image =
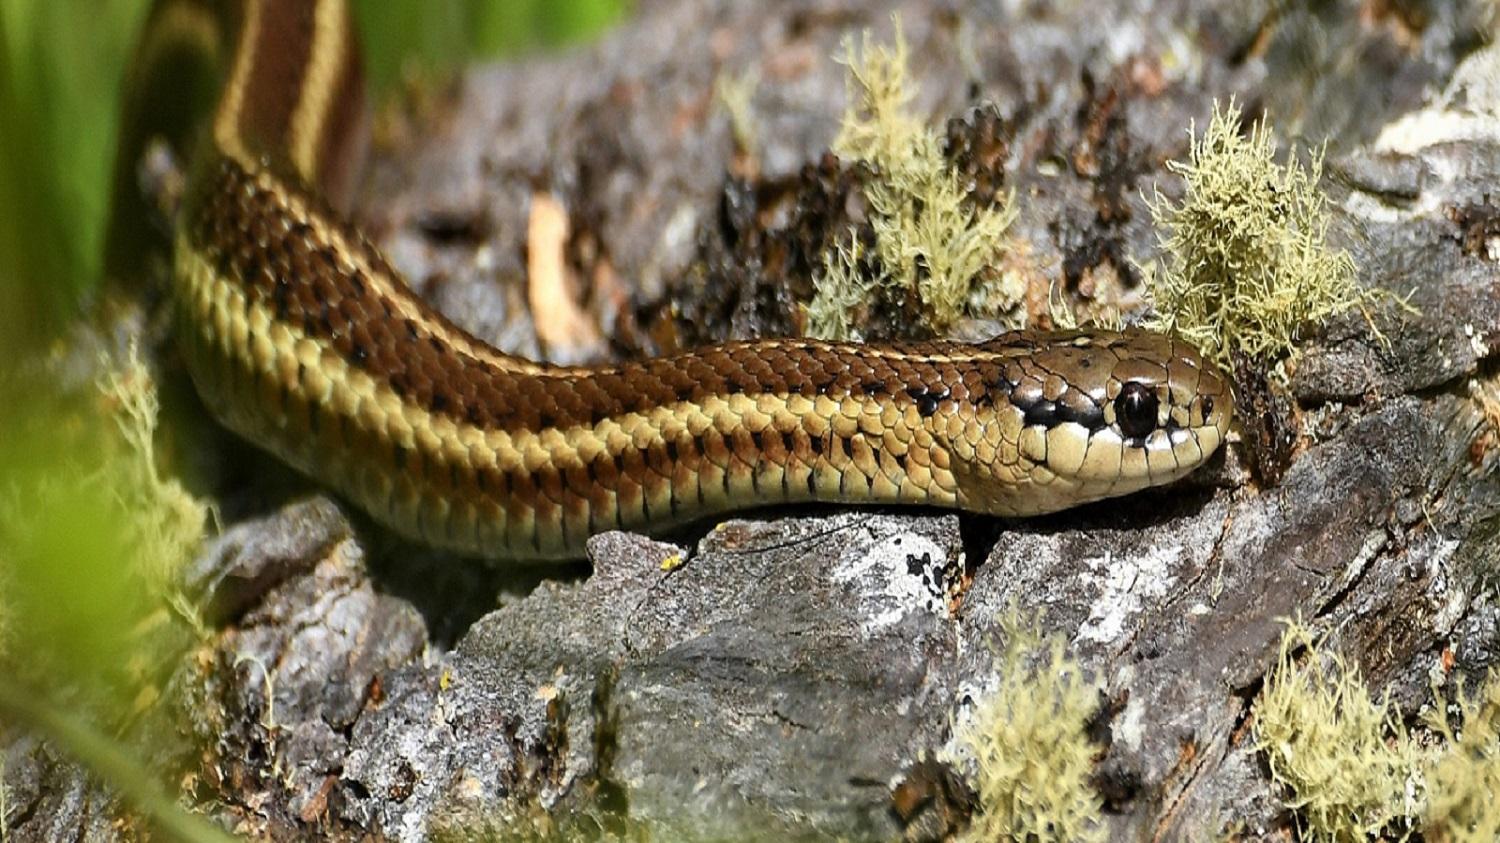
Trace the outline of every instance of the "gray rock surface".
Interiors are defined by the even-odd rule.
[[[1235,820],[1253,837],[1290,827],[1244,727],[1288,616],[1310,621],[1412,714],[1446,650],[1472,683],[1500,654],[1495,578],[1500,522],[1496,427],[1471,384],[1493,384],[1500,322],[1500,272],[1481,225],[1449,214],[1500,195],[1500,98],[1450,96],[1468,50],[1465,4],[1436,4],[1422,29],[1391,15],[1362,25],[1352,0],[1292,13],[1258,38],[1270,3],[1118,3],[747,3],[657,0],[594,48],[468,73],[444,121],[379,159],[362,214],[401,269],[460,322],[512,351],[542,354],[522,307],[526,203],[541,183],[648,303],[693,271],[714,231],[734,145],[711,91],[719,74],[759,74],[753,106],[763,176],[793,175],[829,146],[843,102],[838,39],[865,26],[889,32],[888,10],[901,9],[920,90],[915,107],[939,120],[988,101],[1018,125],[1005,171],[1020,198],[1017,228],[1052,276],[1100,241],[1144,262],[1157,249],[1140,191],[1177,189],[1162,164],[1185,153],[1188,123],[1231,94],[1269,111],[1283,133],[1330,141],[1329,186],[1340,209],[1335,234],[1354,253],[1362,283],[1410,296],[1419,314],[1380,314],[1384,343],[1356,316],[1311,337],[1292,379],[1295,457],[1276,486],[1257,486],[1237,445],[1181,486],[1031,521],[1000,525],[947,513],[773,512],[705,526],[678,545],[616,533],[593,539],[588,575],[497,572],[453,588],[500,592],[499,605],[448,640],[432,632],[445,598],[408,597],[412,579],[440,582],[469,563],[396,548],[367,565],[370,537],[320,498],[235,527],[206,553],[194,578],[224,621],[207,668],[184,665],[180,719],[208,746],[200,773],[226,824],[279,838],[318,834],[419,839],[441,829],[549,828],[661,839],[890,839],[949,831],[944,822],[902,828],[892,791],[953,741],[953,726],[994,678],[998,617],[1011,603],[1042,616],[1104,686],[1097,781],[1115,840],[1203,840]],[[107,838],[94,787],[25,737],[5,747],[13,837],[45,840],[77,819]],[[1391,128],[1427,106],[1429,135]],[[1088,125],[1104,109],[1109,143],[1090,147]],[[1073,166],[1079,151],[1096,153],[1104,174]]]

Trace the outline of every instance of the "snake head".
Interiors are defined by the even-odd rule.
[[[1131,330],[1048,333],[1022,332],[1005,335],[980,347],[997,352],[992,416],[980,419],[994,448],[993,465],[956,461],[956,478],[965,507],[1007,515],[1030,515],[1059,510],[1078,503],[1122,495],[1177,480],[1205,462],[1224,441],[1233,415],[1233,399],[1227,378],[1185,341],[1160,334]],[[975,448],[977,457],[989,448]]]

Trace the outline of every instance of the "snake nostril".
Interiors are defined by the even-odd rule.
[[[1153,390],[1143,383],[1133,381],[1125,384],[1115,401],[1115,413],[1117,422],[1121,430],[1126,436],[1134,438],[1143,438],[1156,428],[1158,409],[1158,399]]]

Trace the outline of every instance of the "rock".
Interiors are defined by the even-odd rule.
[[[1288,617],[1309,620],[1411,716],[1451,650],[1452,671],[1476,681],[1500,654],[1493,576],[1500,511],[1494,410],[1475,383],[1492,381],[1500,312],[1493,260],[1449,213],[1500,195],[1499,135],[1396,142],[1382,132],[1456,74],[1465,57],[1464,4],[1438,4],[1399,50],[1391,28],[1360,25],[1354,0],[1302,12],[1268,31],[1238,3],[1051,4],[1018,18],[987,2],[949,4],[941,15],[916,2],[759,5],[665,0],[584,51],[469,72],[441,130],[379,160],[360,215],[422,291],[466,325],[515,352],[541,352],[517,302],[527,198],[541,179],[617,276],[638,281],[644,322],[667,295],[704,286],[704,256],[725,248],[719,216],[745,189],[725,187],[734,143],[711,94],[717,76],[754,70],[761,80],[752,101],[762,179],[794,178],[829,146],[843,102],[838,39],[865,26],[889,32],[888,10],[901,9],[919,86],[915,107],[940,122],[983,100],[1015,126],[1004,173],[1020,199],[1016,231],[1038,265],[1130,274],[1122,255],[1148,261],[1157,249],[1141,191],[1176,189],[1162,163],[1186,153],[1186,127],[1231,93],[1270,110],[1283,134],[1329,139],[1339,240],[1353,252],[1363,284],[1407,296],[1418,313],[1381,312],[1379,337],[1355,314],[1310,337],[1291,379],[1293,458],[1276,486],[1256,485],[1237,446],[1184,485],[1007,525],[949,513],[786,511],[741,517],[676,536],[682,545],[610,533],[589,542],[591,575],[518,576],[499,606],[449,637],[432,633],[444,601],[393,589],[381,569],[438,564],[399,550],[369,574],[362,544],[328,503],[295,504],[264,521],[235,526],[194,574],[225,626],[203,672],[185,664],[172,686],[206,689],[206,700],[181,715],[208,744],[206,791],[243,830],[274,836],[421,838],[445,829],[665,838],[924,839],[954,831],[973,808],[961,766],[939,761],[978,692],[994,684],[999,617],[1010,605],[1038,614],[1102,684],[1097,779],[1112,839],[1206,839],[1238,820],[1250,836],[1286,834],[1289,824],[1246,726]],[[76,822],[110,836],[73,768],[38,774],[47,752],[22,737],[5,748],[13,836],[33,840]],[[753,285],[728,295],[728,316],[699,328],[721,338],[758,329],[744,314],[795,304],[753,299],[771,288]],[[428,236],[438,217],[478,221],[470,242]],[[656,341],[622,331],[641,350]]]
[[[224,787],[224,799],[240,816],[237,831],[258,832],[290,827],[325,828],[336,813],[329,799],[343,797],[337,786],[350,764],[357,728],[390,699],[391,676],[422,665],[427,649],[428,632],[417,611],[403,600],[378,592],[367,573],[363,552],[334,505],[317,498],[229,531],[206,553],[193,578],[224,584],[226,577],[207,575],[215,559],[238,581],[260,585],[260,594],[213,642],[211,657],[183,667],[173,684],[205,687],[208,692],[180,713],[208,749],[213,777]]]
[[[236,525],[225,533],[184,575],[185,587],[204,608],[204,613],[210,622],[223,623],[237,620],[244,611],[260,602],[269,590],[291,578],[323,556],[329,547],[350,537],[351,530],[336,506],[325,498],[316,498],[301,504],[296,504],[269,518],[250,520]]]
[[[47,744],[27,734],[9,738],[3,747],[5,800],[5,823],[10,839],[21,841],[44,841],[85,837],[89,839],[113,839],[118,834],[114,821],[120,808],[117,798],[87,775],[86,771],[71,760],[61,757]]]

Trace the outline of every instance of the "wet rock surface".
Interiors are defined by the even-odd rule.
[[[1114,839],[1209,839],[1233,819],[1253,838],[1290,828],[1245,727],[1288,616],[1310,620],[1411,714],[1424,702],[1434,670],[1479,678],[1500,653],[1494,579],[1500,536],[1496,411],[1482,400],[1500,333],[1500,278],[1481,209],[1500,192],[1500,130],[1482,121],[1500,102],[1454,98],[1440,125],[1478,114],[1466,134],[1398,137],[1386,132],[1401,116],[1444,106],[1443,91],[1472,49],[1464,4],[1433,4],[1421,24],[1344,1],[1274,20],[1245,3],[1043,4],[1000,18],[996,4],[702,3],[661,1],[596,45],[570,55],[470,71],[441,122],[379,158],[360,217],[422,292],[466,326],[509,350],[545,357],[524,309],[526,206],[537,185],[561,198],[575,222],[568,260],[604,312],[611,278],[633,292],[613,339],[622,354],[795,327],[796,298],[779,272],[804,271],[818,232],[777,229],[773,195],[823,209],[791,220],[814,228],[847,213],[847,184],[822,161],[844,103],[838,39],[901,10],[919,88],[914,107],[937,123],[991,103],[1009,135],[1003,177],[1019,198],[1016,226],[1041,274],[1083,301],[1109,283],[1126,303],[1140,295],[1129,259],[1148,261],[1157,248],[1141,191],[1178,189],[1162,165],[1186,153],[1189,121],[1204,122],[1214,97],[1269,111],[1284,135],[1330,139],[1328,186],[1338,207],[1335,238],[1353,252],[1363,284],[1409,296],[1416,313],[1380,312],[1381,339],[1355,314],[1308,338],[1282,422],[1296,434],[1289,465],[1274,486],[1255,483],[1236,444],[1184,485],[1003,526],[953,513],[876,511],[759,514],[706,526],[671,543],[617,533],[591,540],[589,574],[493,571],[459,588],[495,590],[495,610],[436,635],[444,601],[387,572],[410,563],[436,583],[469,562],[394,551],[367,565],[371,537],[320,498],[235,526],[204,555],[192,579],[221,624],[205,653],[178,673],[180,721],[204,746],[197,793],[229,827],[286,839],[314,833],[418,839],[444,828],[537,828],[689,838],[918,839],[960,826],[969,807],[955,784],[942,810],[904,811],[902,783],[965,774],[933,761],[997,668],[992,644],[1007,606],[1038,613],[1103,684],[1097,781]],[[43,745],[21,736],[5,746],[11,836],[49,840],[60,827],[111,837],[111,800]],[[731,177],[736,142],[712,91],[721,74],[758,76],[752,107],[757,173]],[[683,329],[663,301],[698,294],[718,297]]]

